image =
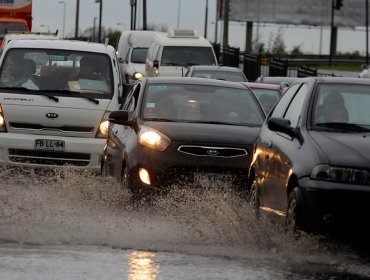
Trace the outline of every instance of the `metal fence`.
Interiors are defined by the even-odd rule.
[[[268,56],[264,55],[254,55],[245,53],[241,55],[239,48],[228,47],[219,52],[219,59],[221,65],[241,68],[249,80],[252,81],[256,80],[260,76],[280,76],[297,77],[301,77],[318,76],[318,70],[305,65],[290,64],[288,59],[281,59]]]

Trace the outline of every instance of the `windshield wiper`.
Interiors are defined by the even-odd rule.
[[[228,125],[243,126],[247,126],[245,125],[250,126],[244,123],[243,124],[241,123],[226,122],[216,121],[188,121],[187,122],[192,123],[196,123],[209,124],[213,124]]]
[[[318,123],[315,125],[321,128],[329,128],[343,130],[353,131],[357,131],[364,132],[362,131],[369,132],[370,132],[370,127],[362,125],[350,123],[340,122],[328,122],[324,123]]]
[[[20,91],[30,93],[37,95],[41,95],[49,98],[50,99],[56,101],[54,102],[59,102],[59,98],[58,98],[53,95],[47,94],[46,92],[38,90],[31,89],[24,87],[1,87],[0,89],[3,90],[9,90]]]
[[[155,121],[170,122],[177,122],[174,120],[172,120],[164,118],[144,118],[145,121]]]
[[[78,97],[86,99],[96,104],[99,104],[99,100],[96,99],[85,95],[81,95],[81,93],[76,91],[72,91],[64,89],[60,90],[45,90],[41,91],[44,92],[49,93],[47,92],[54,93],[59,93],[71,96],[78,96]]]

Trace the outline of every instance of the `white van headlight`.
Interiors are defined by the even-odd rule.
[[[110,113],[110,111],[106,111],[103,116],[99,125],[98,130],[96,136],[96,138],[107,138],[108,134],[109,124],[108,118]]]
[[[135,80],[136,79],[137,80],[143,77],[143,74],[140,72],[135,72],[133,76]]]

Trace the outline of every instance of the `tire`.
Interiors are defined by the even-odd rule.
[[[105,160],[102,160],[101,167],[101,176],[104,177],[108,177],[110,176],[107,164]]]
[[[291,192],[289,195],[287,213],[286,212],[285,224],[284,226],[285,232],[293,232],[293,234],[297,237],[298,237],[300,232],[303,228],[304,226],[303,209],[301,196],[298,187],[295,187]]]
[[[255,182],[252,183],[254,184],[252,184],[249,196],[249,203],[252,209],[252,210],[257,218],[261,217],[260,216],[260,212],[259,208],[260,206],[260,202],[258,196],[258,192],[257,187]]]

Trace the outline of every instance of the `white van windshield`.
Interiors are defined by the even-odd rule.
[[[84,94],[90,94],[98,96],[109,96],[113,93],[112,72],[112,68],[109,56],[102,54],[96,53],[67,50],[35,49],[12,49],[7,53],[0,70],[0,87],[3,89],[20,90],[25,89],[39,91],[53,91],[63,93],[76,92]]]
[[[163,48],[162,54],[161,65],[164,66],[181,66],[202,65],[217,65],[212,48],[210,47],[200,47],[178,46],[168,46]]]
[[[134,63],[140,63],[145,64],[146,57],[148,49],[149,48],[134,48],[132,51],[131,58],[131,62]]]

